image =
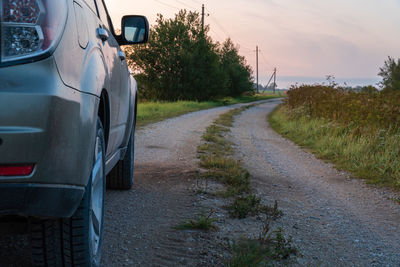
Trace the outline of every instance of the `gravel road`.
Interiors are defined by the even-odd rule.
[[[107,192],[107,197],[105,235],[103,261],[103,266],[203,266],[215,264],[213,256],[209,249],[213,244],[208,234],[174,230],[173,226],[193,218],[202,210],[195,206],[197,196],[189,189],[193,188],[197,177],[196,172],[198,168],[196,159],[197,147],[206,128],[221,114],[241,105],[230,106],[192,113],[157,123],[138,130],[136,135],[135,156],[135,185],[134,190],[127,192],[119,192],[115,191]]]
[[[164,121],[137,130],[135,152],[136,160],[134,189],[130,191],[108,191],[106,198],[105,231],[102,266],[222,266],[226,252],[221,245],[226,239],[246,234],[253,237],[259,233],[260,218],[249,218],[244,220],[230,219],[224,207],[226,200],[217,197],[199,195],[194,192],[198,170],[196,152],[204,130],[221,114],[240,105],[196,112]],[[323,162],[276,134],[267,124],[266,116],[280,101],[271,100],[246,111],[236,118],[230,137],[236,145],[237,156],[252,175],[252,186],[265,202],[272,203],[277,200],[285,215],[273,224],[282,226],[287,234],[291,235],[304,257],[299,259],[299,265],[306,266],[400,266],[400,206],[389,199],[396,195],[387,190],[367,186],[360,180],[352,179],[345,173],[336,170],[329,164]],[[29,239],[25,236],[14,238],[0,235],[0,266],[29,266]],[[219,232],[180,231],[172,228],[181,222],[195,217],[200,212],[209,211],[210,207],[215,208]]]
[[[135,185],[131,191],[107,191],[106,200],[105,229],[105,236],[103,245],[102,266],[201,266],[213,264],[213,259],[208,256],[208,249],[212,244],[203,247],[203,241],[209,239],[206,234],[173,230],[174,226],[183,221],[193,218],[199,210],[194,205],[196,196],[189,189],[193,188],[197,176],[196,151],[203,132],[220,114],[241,105],[235,105],[196,112],[160,122],[137,130],[135,146]],[[11,236],[4,233],[0,230],[0,267],[11,266],[30,266],[29,238],[27,235]]]
[[[311,154],[300,149],[291,142],[281,137],[270,128],[266,122],[266,115],[276,107],[276,103],[267,103],[247,110],[237,117],[232,132],[232,140],[237,146],[237,157],[241,158],[245,166],[251,173],[253,186],[259,194],[264,196],[271,201],[278,200],[279,204],[285,215],[278,223],[291,235],[304,257],[299,259],[300,265],[319,266],[400,266],[400,205],[390,199],[396,195],[388,190],[366,186],[363,181],[356,179],[351,179],[348,174],[336,170],[329,164],[317,159]]]

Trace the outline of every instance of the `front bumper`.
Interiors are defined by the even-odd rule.
[[[76,207],[83,195],[82,190],[87,185],[93,161],[94,142],[97,117],[98,97],[75,90],[64,85],[60,78],[53,57],[29,64],[0,68],[0,165],[35,164],[35,169],[29,177],[0,177],[0,214],[5,211],[8,215],[12,211],[19,215],[38,215],[42,214],[52,217],[62,214],[70,214],[70,207]],[[43,213],[39,210],[41,205],[48,208],[48,212]],[[17,203],[12,205],[14,199]]]

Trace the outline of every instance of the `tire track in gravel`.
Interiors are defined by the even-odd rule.
[[[209,249],[212,238],[209,233],[190,231],[179,231],[172,228],[181,222],[192,218],[201,211],[201,207],[196,207],[196,196],[190,189],[195,187],[197,164],[197,147],[206,128],[221,114],[243,104],[227,107],[223,107],[191,113],[151,125],[138,130],[136,134],[135,151],[135,188],[129,192],[107,191],[105,222],[105,237],[103,249],[103,266],[198,266],[223,265],[215,261],[215,257]]]
[[[232,140],[237,146],[237,156],[243,160],[244,167],[248,169],[252,176],[252,183],[258,194],[266,195],[271,201],[278,200],[280,208],[284,211],[285,215],[278,223],[284,227],[286,233],[294,237],[295,245],[299,248],[304,257],[299,259],[299,265],[322,266],[400,266],[400,206],[391,200],[396,194],[386,189],[381,189],[366,185],[362,180],[350,178],[348,174],[334,169],[332,165],[317,159],[310,153],[303,151],[291,142],[281,137],[271,129],[266,121],[266,115],[276,107],[277,103],[266,103],[259,106],[249,109],[236,118],[232,133]]]

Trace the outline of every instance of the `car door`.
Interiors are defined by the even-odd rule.
[[[121,62],[121,97],[119,119],[119,120],[122,126],[123,124],[125,129],[126,129],[129,117],[129,112],[132,112],[130,105],[131,91],[131,83],[130,76],[131,74],[128,68],[126,59],[122,59]],[[121,51],[121,56],[125,57],[125,54]]]
[[[107,12],[104,2],[101,0],[95,0],[96,2],[99,18],[99,28],[97,29],[105,62],[106,62],[109,78],[109,88],[106,88],[108,92],[110,100],[110,126],[109,141],[107,149],[107,156],[109,156],[115,152],[122,142],[125,132],[125,126],[120,119],[120,111],[123,106],[121,103],[121,71],[122,67],[121,60],[119,55],[120,49],[119,45],[113,34],[113,26]]]

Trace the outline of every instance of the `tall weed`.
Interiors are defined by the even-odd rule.
[[[378,130],[383,129],[393,133],[399,131],[400,121],[400,91],[386,91],[376,92],[372,91],[358,92],[345,90],[344,88],[334,86],[312,85],[304,85],[300,86],[295,86],[288,92],[286,100],[286,105],[289,109],[291,116],[304,115],[313,118],[321,118],[347,126],[351,127],[354,135],[366,133],[371,133]]]
[[[364,127],[362,132],[357,124],[353,123],[340,123],[330,119],[313,117],[306,113],[301,114],[295,107],[295,117],[292,109],[286,104],[277,109],[269,118],[272,127],[282,134],[299,144],[308,147],[320,157],[334,162],[338,167],[353,172],[357,177],[365,178],[367,182],[391,187],[400,189],[400,134],[394,130],[393,126],[389,126],[388,129],[381,129],[373,127]]]

